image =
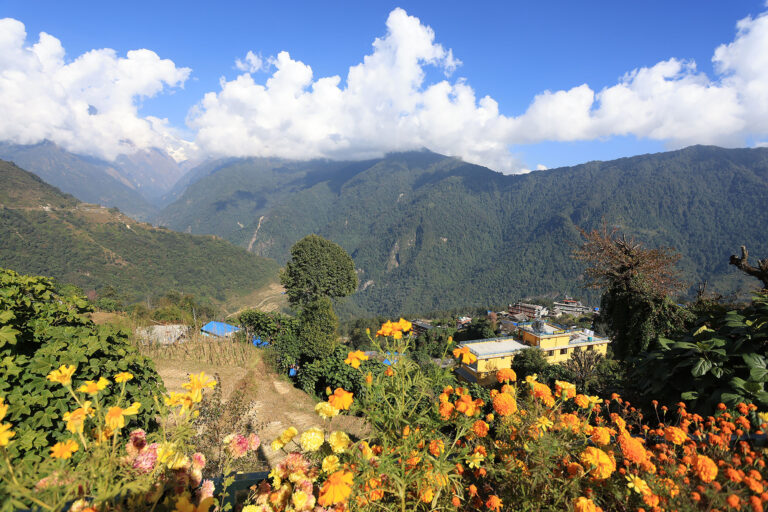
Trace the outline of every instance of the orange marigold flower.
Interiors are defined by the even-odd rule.
[[[479,437],[483,438],[488,434],[489,430],[489,425],[485,421],[481,420],[477,420],[473,425],[472,429],[475,434]]]
[[[442,418],[446,420],[450,418],[454,411],[455,407],[452,403],[448,402],[440,402],[439,407],[439,413]]]
[[[340,470],[330,475],[323,485],[318,498],[318,503],[325,507],[335,504],[344,503],[348,498],[351,493],[351,489],[353,482],[353,475],[350,471]]]
[[[462,346],[464,347],[454,349],[453,354],[455,358],[460,358],[462,363],[467,364],[471,364],[477,361],[477,357],[471,353],[468,346]]]
[[[590,499],[582,496],[577,498],[574,502],[574,512],[596,512],[597,508],[594,502]]]
[[[502,416],[508,416],[515,413],[518,410],[517,403],[514,397],[506,393],[499,393],[493,400],[493,407],[495,412]]]
[[[568,382],[556,380],[555,383],[555,392],[556,396],[560,398],[566,399],[574,398],[576,394],[576,389],[574,384]]]
[[[361,361],[365,361],[370,358],[362,351],[358,350],[356,351],[352,351],[348,353],[348,357],[344,362],[349,365],[356,369],[360,367]]]
[[[377,336],[383,336],[387,337],[392,335],[395,331],[399,332],[398,325],[390,321],[386,321],[377,332]]]
[[[590,439],[596,444],[600,446],[604,446],[610,443],[611,435],[611,429],[607,427],[594,427],[592,435]]]
[[[515,382],[517,378],[514,370],[505,368],[500,370],[496,373],[496,378],[499,383],[504,383]]]
[[[501,508],[503,504],[501,499],[495,495],[491,495],[486,502],[486,506],[491,510],[498,512]]]
[[[398,323],[397,325],[399,329],[403,332],[407,332],[411,330],[412,326],[412,323],[402,318],[400,318]]]
[[[589,406],[590,402],[589,397],[585,395],[581,394],[577,394],[574,398],[574,401],[578,407],[582,408],[586,408]]]
[[[429,451],[433,456],[438,457],[443,453],[444,449],[444,442],[438,439],[430,442],[429,447]]]
[[[574,477],[583,475],[585,473],[584,468],[580,464],[575,462],[572,462],[567,465],[567,472],[570,477]]]
[[[632,437],[627,431],[622,431],[618,438],[621,448],[625,458],[626,459],[638,465],[644,463],[647,459],[647,453],[642,443],[639,439]]]
[[[680,445],[684,443],[687,438],[687,434],[681,429],[677,427],[670,426],[665,429],[664,434],[666,440],[676,445]]]
[[[353,393],[345,391],[341,388],[336,388],[333,394],[329,396],[328,401],[333,407],[339,410],[348,410],[353,402]]]
[[[594,478],[600,480],[608,478],[616,469],[615,461],[600,449],[593,447],[587,447],[580,455],[580,459],[583,465],[590,468],[590,475]]]
[[[718,468],[714,461],[709,457],[702,455],[698,455],[694,461],[694,470],[697,476],[704,482],[710,482],[714,480],[718,473]]]
[[[456,507],[460,506],[461,502],[461,501],[457,496],[453,496],[451,501],[453,506]]]
[[[469,495],[473,497],[477,495],[477,487],[473,484],[471,484],[468,489]]]

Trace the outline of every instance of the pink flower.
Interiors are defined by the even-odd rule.
[[[236,459],[243,457],[247,453],[249,445],[248,438],[240,434],[236,434],[232,438],[227,445],[227,449],[231,456]]]
[[[198,491],[200,501],[209,497],[213,497],[213,495],[215,488],[214,482],[208,479],[203,481]]]
[[[133,462],[133,467],[143,473],[149,473],[154,467],[157,460],[157,453],[158,443],[153,443],[146,446],[136,457]]]
[[[203,469],[206,464],[206,459],[204,454],[197,452],[192,455],[192,469]]]
[[[248,438],[248,449],[252,451],[256,451],[259,447],[261,442],[259,437],[255,433],[251,433]]]

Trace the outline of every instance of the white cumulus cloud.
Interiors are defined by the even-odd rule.
[[[424,147],[509,172],[526,170],[510,151],[513,146],[548,141],[576,141],[626,135],[665,141],[671,148],[692,144],[743,145],[748,137],[759,138],[768,134],[768,14],[748,17],[738,22],[734,40],[714,50],[715,78],[698,71],[695,62],[676,57],[628,72],[614,85],[596,91],[586,83],[568,90],[545,91],[534,97],[526,111],[517,116],[500,114],[498,103],[488,95],[479,99],[465,78],[449,79],[461,62],[437,42],[433,30],[398,7],[387,18],[385,36],[374,41],[373,50],[362,62],[350,67],[345,81],[339,76],[314,78],[311,66],[291,58],[287,51],[270,60],[276,70],[261,84],[249,74],[263,68],[261,59],[249,52],[257,66],[239,60],[235,65],[245,73],[232,80],[221,80],[221,91],[208,93],[191,111],[187,124],[197,132],[196,143],[209,152],[237,156],[279,156],[289,158],[365,158],[391,151]],[[424,81],[428,65],[444,71],[447,79],[431,83]]]
[[[236,59],[235,66],[238,70],[243,71],[249,73],[255,73],[261,70],[265,67],[265,64],[260,56],[255,54],[251,51],[248,51],[244,60]]]
[[[0,19],[0,139],[21,144],[29,144],[48,139],[73,152],[88,154],[112,160],[120,154],[165,144],[168,138],[175,138],[166,120],[138,114],[138,100],[155,96],[166,88],[182,86],[191,71],[187,68],[179,68],[172,62],[147,49],[129,51],[124,58],[111,49],[96,49],[83,54],[70,61],[65,60],[65,51],[59,39],[43,32],[35,44],[27,45],[25,26],[14,18]]]

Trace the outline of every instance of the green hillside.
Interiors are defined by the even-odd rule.
[[[11,161],[20,167],[34,173],[46,182],[72,195],[85,202],[117,207],[129,215],[147,221],[157,210],[148,202],[134,184],[122,174],[115,165],[98,159],[74,154],[48,141],[33,145],[18,145],[0,142],[0,159]]]
[[[279,268],[276,262],[252,254],[221,239],[209,236],[190,236],[138,222],[116,211],[99,206],[82,203],[45,183],[37,177],[8,162],[0,161],[0,243],[0,267],[10,268],[22,273],[47,275],[92,291],[109,284],[122,292],[131,302],[173,290],[190,293],[199,297],[229,303],[275,280]]]
[[[580,265],[569,257],[574,246],[580,242],[579,227],[590,229],[604,221],[652,244],[675,246],[683,255],[680,266],[691,285],[707,279],[710,288],[726,292],[744,289],[748,282],[727,266],[728,256],[745,243],[755,255],[768,256],[768,148],[736,149],[696,146],[678,151],[640,156],[521,175],[506,175],[426,151],[395,154],[367,162],[291,162],[263,159],[246,159],[227,164],[189,186],[182,196],[158,215],[159,222],[176,230],[218,234],[261,255],[285,261],[291,244],[312,231],[341,244],[354,257],[362,289],[343,306],[343,312],[395,314],[474,305],[503,304],[522,297],[563,293],[587,296],[580,283]]]

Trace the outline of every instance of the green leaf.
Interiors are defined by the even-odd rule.
[[[0,327],[0,348],[7,344],[15,345],[17,341],[17,335],[22,333],[8,325],[3,325],[5,326]]]
[[[690,372],[696,377],[700,377],[707,373],[712,367],[712,363],[708,360],[701,357],[696,363]]]
[[[766,369],[766,363],[765,359],[761,356],[757,354],[753,353],[748,353],[746,354],[742,354],[742,357],[745,363],[751,368],[759,368]]]
[[[768,369],[762,368],[752,368],[750,371],[750,380],[754,381],[763,382],[768,382]]]
[[[680,395],[683,400],[695,400],[699,398],[699,393],[695,391],[687,391],[689,392],[685,392]]]

